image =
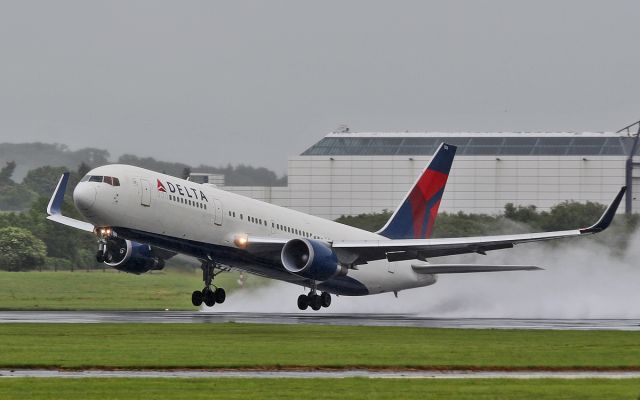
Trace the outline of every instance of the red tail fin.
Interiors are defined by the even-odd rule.
[[[430,162],[385,226],[376,233],[392,239],[419,239],[431,237],[434,224],[456,150],[455,146],[443,143],[436,152]]]

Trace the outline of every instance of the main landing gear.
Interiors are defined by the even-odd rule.
[[[209,307],[213,307],[216,303],[220,304],[224,303],[227,294],[223,288],[219,288],[211,284],[215,276],[222,271],[215,273],[216,264],[211,261],[203,261],[201,268],[203,271],[203,279],[205,286],[202,291],[195,290],[192,294],[192,304],[197,307],[203,303]]]
[[[326,292],[322,292],[319,296],[314,288],[308,295],[303,294],[298,297],[297,303],[299,310],[305,310],[310,306],[314,311],[318,311],[322,307],[326,308],[330,306],[331,302],[331,295]]]
[[[98,241],[98,249],[96,253],[96,260],[98,263],[102,263],[106,261],[106,239],[105,239],[101,237]]]

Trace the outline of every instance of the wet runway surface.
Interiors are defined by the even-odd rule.
[[[125,378],[308,378],[354,378],[352,377],[379,379],[389,378],[398,379],[505,379],[546,379],[550,378],[559,379],[623,379],[640,378],[640,371],[610,371],[606,372],[598,371],[457,371],[395,371],[355,370],[333,371],[289,371],[285,370],[265,371],[237,370],[79,370],[75,371],[63,370],[4,370],[0,369],[0,378]]]
[[[440,328],[483,329],[540,329],[563,330],[640,330],[640,319],[525,319],[503,318],[498,319],[480,318],[433,318],[408,314],[373,314],[285,313],[281,314],[267,313],[213,312],[165,311],[0,311],[0,323],[225,323],[229,322],[242,323],[299,324],[366,326],[394,326]]]

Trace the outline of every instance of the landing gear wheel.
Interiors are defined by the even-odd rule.
[[[209,258],[202,261],[202,266],[201,264],[204,284],[204,288],[199,295],[194,292],[192,296],[192,303],[196,306],[200,306],[203,302],[209,307],[213,307],[216,303],[221,304],[226,300],[226,291],[222,288],[217,288],[212,285],[213,280],[216,275],[229,269],[216,263],[211,259]],[[217,267],[220,271],[216,273],[215,270]],[[215,288],[215,290],[211,288]]]
[[[309,302],[311,307],[314,311],[318,311],[322,307],[321,300],[320,296],[316,294],[313,294],[309,296],[310,300]]]
[[[214,292],[209,288],[204,288],[203,291],[204,302],[208,307],[212,307],[216,304],[215,299]]]
[[[320,296],[321,303],[322,307],[326,308],[330,306],[332,301],[331,296],[330,294],[326,292],[322,292]]]
[[[204,297],[202,292],[197,290],[192,293],[191,301],[192,299],[192,304],[197,307],[199,307],[203,302]]]
[[[309,297],[303,294],[299,296],[297,302],[298,308],[301,310],[305,310],[308,308],[309,304]]]
[[[220,304],[224,303],[224,302],[226,298],[226,293],[224,289],[222,288],[217,288],[214,293],[214,298],[216,303]]]
[[[99,250],[98,250],[96,254],[96,261],[99,263],[103,263],[105,260],[105,256],[103,251]]]

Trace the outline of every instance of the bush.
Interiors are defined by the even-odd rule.
[[[591,202],[581,203],[572,201],[570,202],[563,202],[554,206],[548,211],[538,211],[535,206],[515,206],[511,203],[506,204],[503,215],[469,214],[462,212],[452,213],[440,212],[434,224],[433,238],[491,235],[513,233],[521,233],[541,231],[551,231],[587,227],[596,222],[599,216],[604,212],[605,206],[597,203]],[[361,214],[356,216],[341,216],[335,221],[348,225],[371,231],[375,231],[381,228],[392,214],[386,210],[380,213]],[[638,218],[630,218],[627,223],[629,231],[633,231],[638,223]],[[619,215],[616,219],[616,224],[620,224],[623,217]]]
[[[8,227],[0,229],[0,269],[12,271],[21,271],[36,268],[44,264],[46,253],[46,247],[43,241],[39,239],[26,229],[15,227]]]

